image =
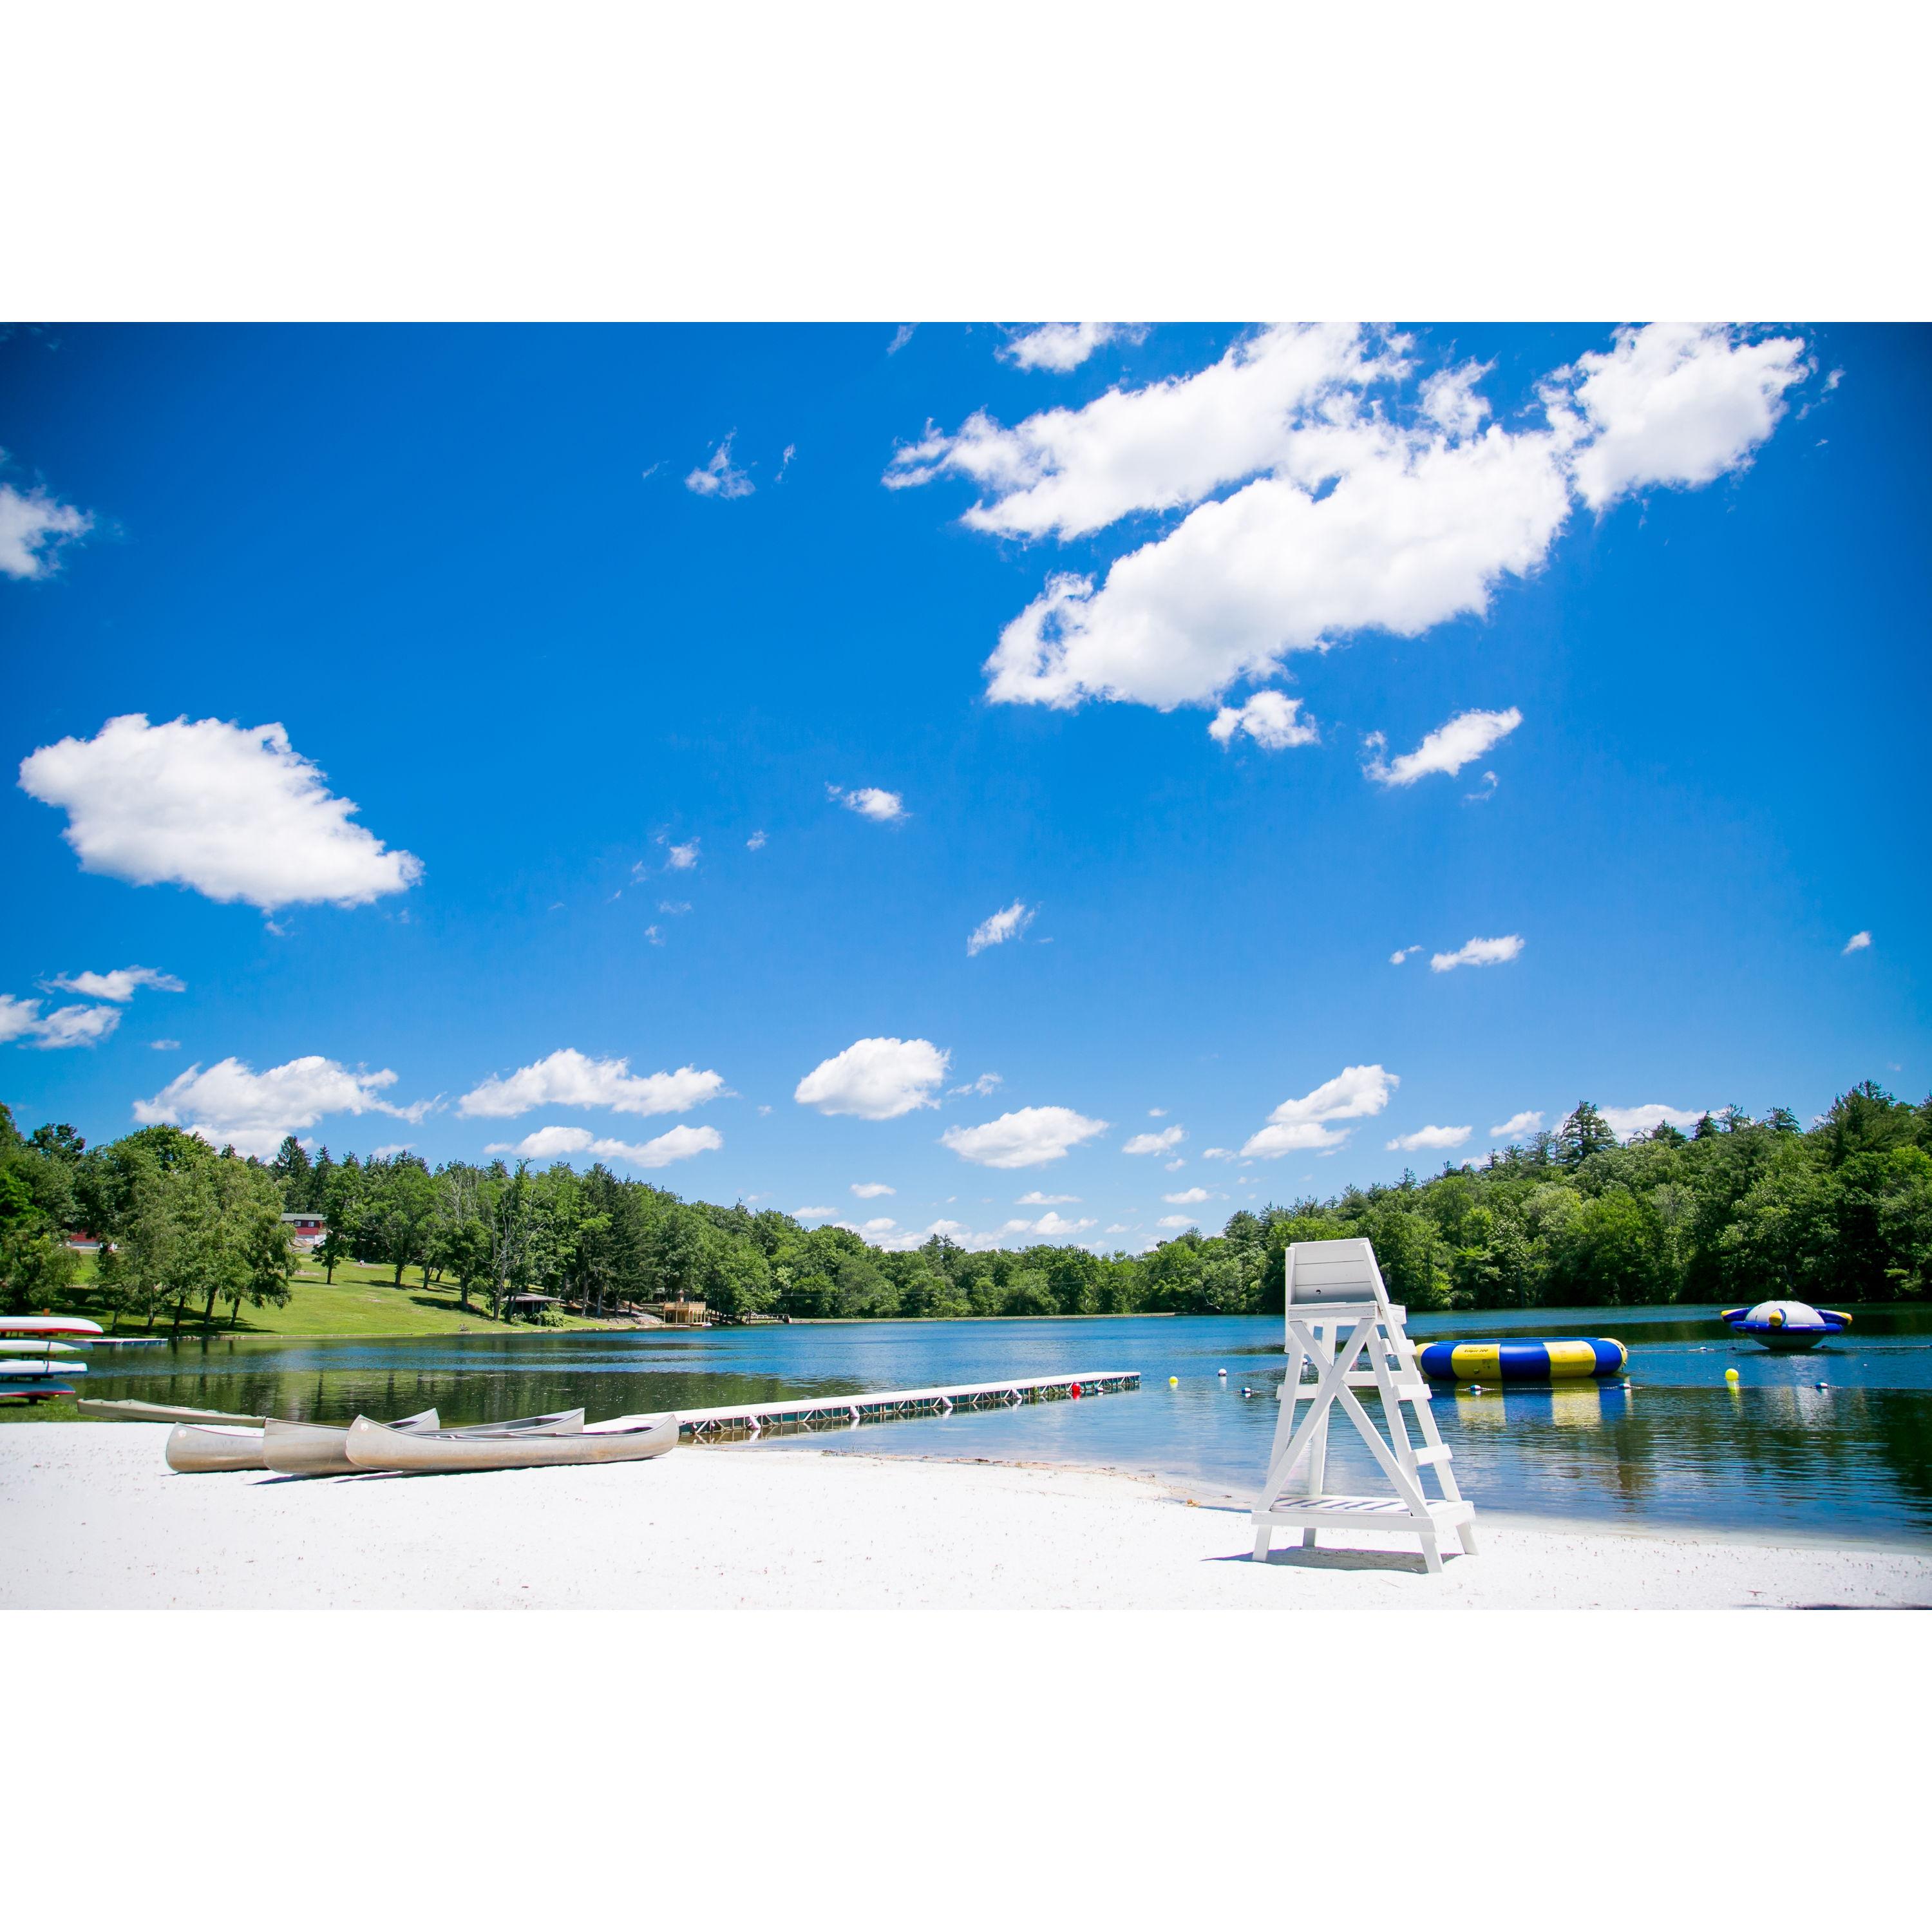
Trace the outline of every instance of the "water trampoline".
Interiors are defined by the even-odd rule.
[[[1424,1374],[1433,1379],[1471,1383],[1540,1384],[1611,1376],[1622,1373],[1628,1358],[1624,1346],[1614,1339],[1594,1338],[1548,1341],[1433,1342],[1418,1351],[1418,1361]]]

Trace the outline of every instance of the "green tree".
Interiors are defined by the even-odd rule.
[[[1618,1146],[1616,1133],[1593,1103],[1587,1100],[1580,1101],[1575,1110],[1563,1121],[1555,1138],[1554,1157],[1559,1166],[1574,1171],[1594,1154]]]

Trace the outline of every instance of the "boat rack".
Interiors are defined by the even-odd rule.
[[[1139,1371],[1071,1374],[908,1391],[886,1391],[680,1411],[681,1439],[702,1442],[734,1436],[754,1437],[791,1429],[811,1430],[829,1421],[845,1427],[931,1414],[950,1414],[955,1409],[1017,1406],[1026,1403],[1072,1398],[1076,1388],[1082,1396],[1125,1392],[1139,1388]]]

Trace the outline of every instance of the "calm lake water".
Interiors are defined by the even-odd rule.
[[[548,1332],[400,1341],[188,1340],[91,1364],[86,1393],[326,1420],[398,1415],[434,1404],[452,1425],[585,1405],[592,1417],[773,1399],[962,1384],[1016,1376],[1138,1369],[1138,1393],[785,1437],[742,1453],[785,1454],[800,1448],[1098,1465],[1159,1474],[1245,1498],[1264,1473],[1284,1367],[1280,1317],[873,1323],[598,1334]],[[1920,1540],[1932,1537],[1932,1309],[1892,1306],[1859,1310],[1851,1331],[1806,1355],[1776,1356],[1733,1338],[1709,1309],[1538,1310],[1533,1315],[1416,1317],[1414,1338],[1606,1335],[1627,1343],[1630,1382],[1469,1394],[1438,1384],[1434,1411],[1466,1493],[1490,1510],[1640,1523],[1702,1524],[1788,1534]],[[1330,1470],[1340,1482],[1368,1462],[1345,1425],[1333,1432]]]

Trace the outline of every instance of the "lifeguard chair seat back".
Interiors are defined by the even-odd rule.
[[[1365,1238],[1294,1243],[1286,1250],[1286,1300],[1289,1312],[1328,1304],[1376,1304],[1385,1308],[1388,1300],[1370,1241]]]

